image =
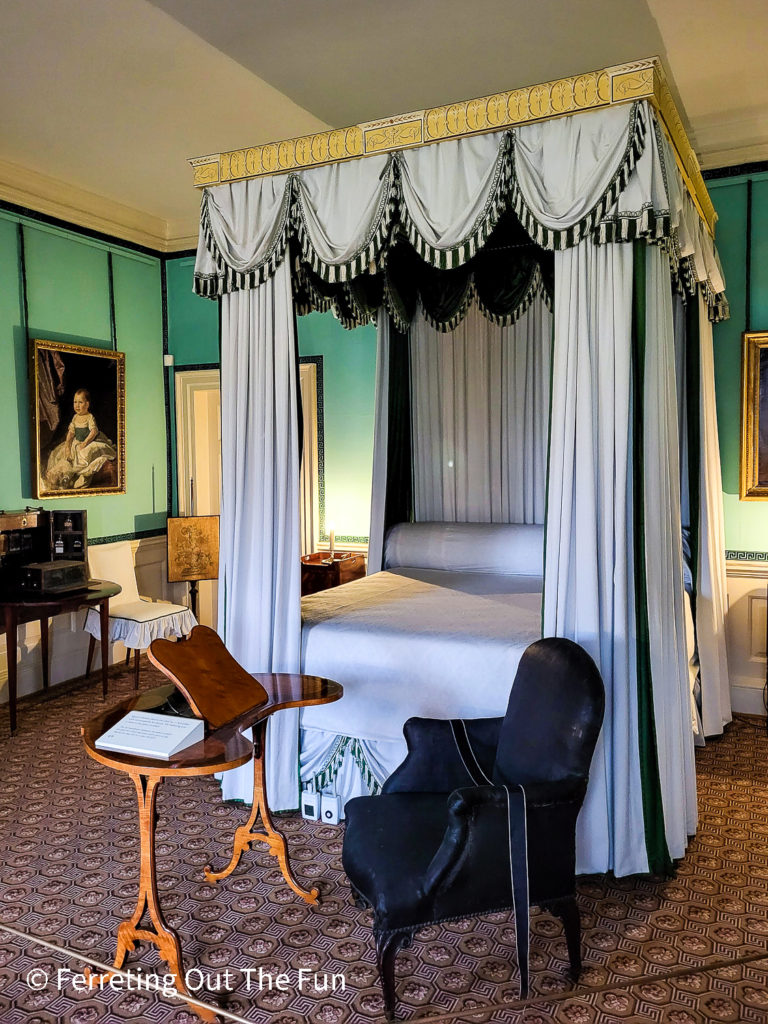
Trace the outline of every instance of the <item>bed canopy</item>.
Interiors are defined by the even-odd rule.
[[[495,516],[506,521],[546,521],[543,634],[571,637],[588,649],[600,668],[608,690],[605,723],[580,824],[579,870],[624,873],[667,870],[696,828],[696,797],[683,603],[682,526],[690,526],[704,734],[720,733],[730,716],[723,624],[725,582],[719,456],[715,415],[711,323],[728,314],[714,241],[714,212],[656,59],[303,139],[194,160],[196,184],[204,188],[194,285],[199,294],[220,300],[222,333],[222,467],[220,628],[229,649],[250,671],[300,670],[299,498],[299,422],[295,313],[331,308],[347,327],[375,319],[379,336],[369,571],[380,567],[385,528],[415,514],[412,486],[424,496],[431,458],[423,455],[424,415],[410,416],[411,371],[429,386],[437,363],[414,366],[407,351],[427,351],[430,334],[476,332],[479,317],[527,347],[526,368],[534,388],[546,377],[546,453],[525,509],[506,506]],[[271,725],[270,802],[277,808],[298,806],[296,715],[282,712]]]

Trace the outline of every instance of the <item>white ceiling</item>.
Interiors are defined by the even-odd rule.
[[[0,0],[0,197],[171,250],[189,244],[194,234],[199,197],[192,188],[188,157],[266,142],[502,90],[656,54],[663,58],[704,167],[768,158],[768,83],[762,49],[768,34],[768,2],[761,0],[379,0]]]

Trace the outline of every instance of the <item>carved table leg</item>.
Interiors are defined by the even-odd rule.
[[[43,688],[45,692],[49,689],[49,621],[46,614],[40,620],[41,644],[42,667],[43,679]]]
[[[17,701],[17,666],[16,662],[17,654],[17,619],[16,610],[10,605],[5,605],[4,616],[6,636],[7,670],[8,674],[10,731],[12,736],[16,729],[17,721],[16,707]]]
[[[284,835],[276,829],[272,820],[267,801],[264,755],[267,722],[263,721],[253,727],[254,745],[254,787],[253,804],[249,818],[245,825],[238,827],[235,833],[233,853],[229,864],[222,871],[214,872],[210,866],[206,866],[204,873],[207,881],[212,884],[230,875],[237,867],[243,854],[254,841],[261,841],[268,845],[270,854],[278,859],[281,871],[286,882],[293,891],[308,903],[318,904],[319,890],[315,887],[308,891],[301,887],[293,873],[289,862],[287,844]],[[252,831],[259,815],[264,832]]]
[[[106,699],[108,691],[109,669],[109,599],[105,598],[99,602],[100,628],[100,641],[102,665],[101,664],[103,698]]]

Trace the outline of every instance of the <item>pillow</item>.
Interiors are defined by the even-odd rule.
[[[539,577],[543,575],[544,526],[534,524],[445,523],[401,523],[390,529],[385,541],[384,568],[404,567],[481,572]]]

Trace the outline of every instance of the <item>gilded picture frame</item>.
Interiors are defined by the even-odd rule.
[[[740,479],[740,496],[742,500],[768,500],[768,331],[758,332],[745,332],[743,336]]]
[[[77,344],[69,344],[34,338],[30,343],[31,466],[33,488],[37,498],[71,498],[75,496],[120,494],[126,491],[125,448],[125,354],[120,352]]]

